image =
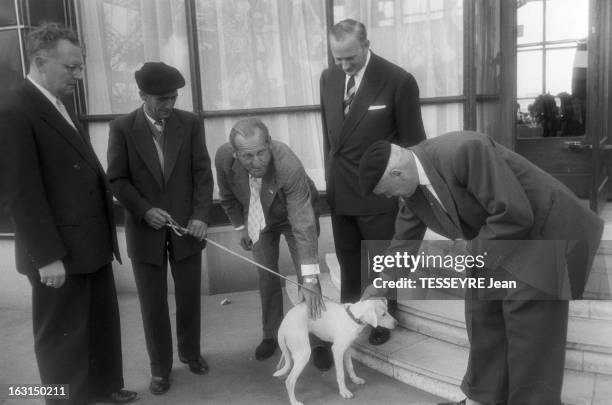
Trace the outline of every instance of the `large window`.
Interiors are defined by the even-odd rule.
[[[160,60],[177,67],[185,76],[188,85],[180,92],[178,107],[196,112],[203,120],[208,150],[213,155],[218,147],[227,140],[230,128],[241,117],[257,114],[270,126],[272,137],[290,145],[299,156],[319,189],[324,189],[323,154],[319,104],[319,76],[331,60],[327,44],[327,27],[332,23],[348,17],[365,22],[373,52],[399,65],[414,75],[419,85],[425,129],[430,137],[452,130],[476,129],[476,117],[486,109],[477,110],[477,93],[499,94],[499,0],[145,0],[78,0],[79,28],[87,45],[86,114],[94,147],[105,163],[108,121],[141,105],[133,74],[146,60]],[[470,4],[481,27],[466,35],[466,4]],[[464,74],[466,63],[477,64],[478,83]],[[465,56],[466,42],[474,45],[473,52]]]

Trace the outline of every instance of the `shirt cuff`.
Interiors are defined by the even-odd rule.
[[[241,226],[235,227],[236,232],[237,231],[239,231],[244,229],[246,227],[243,225],[239,225]]]
[[[302,264],[301,267],[301,276],[317,275],[320,273],[319,264],[314,263],[316,264]]]

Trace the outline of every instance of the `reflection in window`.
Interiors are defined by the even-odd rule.
[[[138,107],[141,103],[133,74],[147,61],[162,61],[177,68],[185,78],[187,85],[179,91],[177,107],[192,110],[192,104],[185,8],[184,0],[149,0],[145,2],[140,0],[81,0],[79,3],[83,35],[87,50],[87,69],[86,73],[88,109],[89,114],[126,113]]]
[[[517,110],[518,134],[522,137],[547,136],[572,136],[584,133],[584,126],[586,98],[574,89],[584,85],[580,84],[586,81],[586,53],[585,42],[588,32],[588,0],[522,0],[517,2]]]
[[[318,82],[320,73],[327,65],[327,54],[324,0],[268,0],[255,2],[246,0],[200,0],[196,1],[199,49],[203,87],[204,110],[236,109],[306,105],[319,104],[319,89]]]
[[[0,55],[0,88],[2,88],[2,94],[5,95],[9,94],[21,81],[23,77],[20,54],[17,30],[12,30],[8,31],[0,31],[0,47],[3,51]],[[4,96],[0,96],[1,101]]]

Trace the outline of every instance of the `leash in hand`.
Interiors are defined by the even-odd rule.
[[[284,276],[279,273],[264,266],[243,255],[239,254],[211,239],[205,238],[207,242],[226,252],[231,254],[268,272],[273,274],[288,282],[297,286],[331,301],[332,300],[321,293],[303,285]],[[171,229],[177,236],[181,237],[189,233],[188,229],[179,225],[172,217],[168,216],[167,221],[165,225]]]

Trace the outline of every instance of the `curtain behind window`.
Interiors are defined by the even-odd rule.
[[[321,71],[327,67],[327,52],[325,10],[325,0],[196,0],[198,36],[204,110],[209,111],[312,105],[319,105],[319,79]],[[263,115],[262,119],[269,128],[272,138],[287,143],[300,158],[307,172],[320,190],[325,188],[323,169],[323,154],[320,115],[314,112],[280,113]],[[222,143],[227,142],[231,127],[240,117],[204,119],[207,142],[212,155]]]
[[[185,76],[186,86],[178,92],[177,108],[192,110],[192,101],[184,0],[82,0],[78,3],[81,18],[80,25],[87,52],[87,69],[86,73],[88,114],[126,113],[142,105],[133,73],[147,61],[162,61],[177,68]]]

